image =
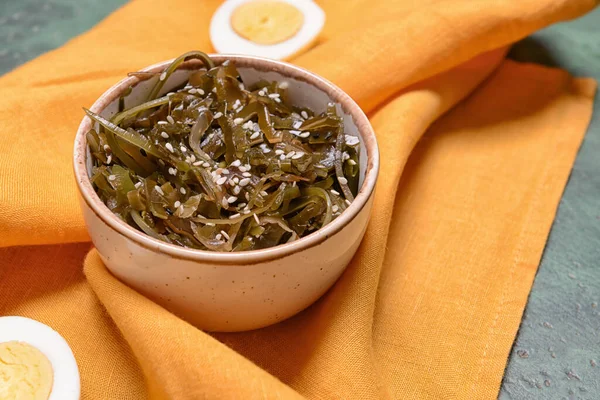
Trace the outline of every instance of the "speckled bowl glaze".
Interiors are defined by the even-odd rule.
[[[251,84],[262,79],[273,81],[288,81],[290,98],[293,104],[308,106],[318,112],[324,111],[328,102],[335,102],[344,120],[346,133],[359,137],[361,144],[360,165],[361,169],[360,190],[351,206],[332,222],[318,231],[296,241],[267,249],[235,253],[222,253],[189,249],[155,240],[123,222],[106,207],[96,194],[90,182],[91,158],[86,141],[86,132],[93,126],[90,118],[84,117],[76,135],[74,151],[74,170],[80,194],[80,202],[86,224],[93,242],[106,266],[114,276],[177,315],[203,330],[214,331],[240,331],[260,328],[290,317],[312,304],[332,286],[342,273],[355,253],[364,235],[371,211],[379,164],[378,150],[375,136],[367,118],[357,104],[339,88],[313,73],[287,63],[249,56],[231,55],[210,55],[217,64],[229,59],[235,62],[245,83]],[[90,109],[106,118],[116,114],[120,94],[130,86],[134,87],[125,104],[127,108],[140,104],[155,82],[157,76],[144,81],[132,76],[124,79],[104,93]],[[185,82],[190,73],[202,66],[198,61],[187,61],[171,76],[163,88],[163,94]],[[147,67],[145,71],[162,71],[170,60]]]

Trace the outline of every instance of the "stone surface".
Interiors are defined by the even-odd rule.
[[[597,92],[593,118],[577,158],[559,208],[528,302],[517,339],[513,347],[499,398],[500,400],[527,399],[600,399],[600,368],[597,364],[600,359],[600,229],[600,98]],[[537,33],[512,48],[511,57],[517,60],[542,63],[566,69],[576,76],[590,76],[600,81],[600,8],[578,20],[553,26]],[[530,357],[518,357],[525,350]]]
[[[596,100],[593,120],[578,156],[559,208],[507,368],[499,398],[503,400],[540,399],[600,399],[600,268],[600,101]],[[119,6],[125,4],[125,0],[29,0],[9,1],[0,1],[0,74],[60,45],[90,28]],[[582,18],[551,27],[535,34],[515,46],[509,55],[514,59],[526,62],[536,62],[563,68],[578,76],[590,76],[600,80],[600,9]]]

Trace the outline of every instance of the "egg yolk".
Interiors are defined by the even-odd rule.
[[[282,1],[272,0],[256,0],[243,4],[235,9],[231,17],[231,24],[235,32],[246,39],[256,43],[264,45],[270,45],[282,42],[292,37],[297,34],[302,26],[304,19],[302,12],[291,4]]]
[[[44,354],[34,347],[28,344],[21,342],[12,341],[10,342],[0,343],[0,400],[47,400],[51,392],[53,383],[53,372],[51,364]]]

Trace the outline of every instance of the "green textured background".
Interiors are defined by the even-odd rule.
[[[524,399],[600,399],[600,268],[600,101],[596,101],[593,120],[578,156],[559,208],[528,303],[522,323],[509,360],[499,398],[503,400]],[[123,0],[49,0],[0,0],[0,74],[60,45],[91,27],[126,1]],[[582,18],[551,27],[537,33],[514,46],[509,56],[519,61],[536,62],[567,69],[576,76],[590,76],[600,80],[600,9]]]

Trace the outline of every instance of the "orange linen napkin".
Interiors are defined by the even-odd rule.
[[[319,1],[329,17],[319,46],[292,61],[327,77],[351,94],[368,112],[379,140],[382,164],[371,222],[360,250],[342,277],[324,297],[299,315],[276,325],[248,333],[210,335],[199,331],[117,281],[105,269],[94,250],[85,258],[85,278],[80,265],[91,245],[69,243],[88,240],[78,208],[71,170],[72,141],[84,107],[126,73],[193,48],[210,51],[207,26],[218,1],[134,0],[89,32],[0,78],[0,247],[0,315],[25,315],[51,325],[65,337],[73,349],[81,370],[83,399],[199,399],[304,398],[343,399],[469,399],[496,398],[504,368],[559,199],[591,115],[595,81],[572,78],[564,71],[504,61],[504,46],[548,24],[580,15],[596,6],[593,0],[451,1]]]

